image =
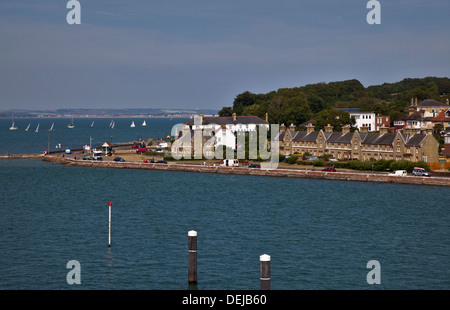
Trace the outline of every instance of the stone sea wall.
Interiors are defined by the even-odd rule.
[[[44,156],[41,158],[45,161],[72,166],[107,168],[138,169],[145,169],[186,172],[248,175],[252,175],[276,177],[283,177],[304,178],[367,182],[407,184],[424,185],[441,186],[450,187],[450,178],[446,177],[426,177],[408,176],[404,177],[394,176],[390,176],[386,174],[347,172],[331,172],[304,170],[278,169],[269,170],[241,167],[204,166],[200,165],[176,164],[147,163],[133,162],[94,161],[90,160],[87,161],[70,159],[52,156]]]

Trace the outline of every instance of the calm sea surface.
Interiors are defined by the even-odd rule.
[[[187,234],[190,229],[198,232],[198,289],[250,290],[259,289],[259,255],[271,255],[271,286],[273,290],[332,289],[450,289],[450,235],[449,188],[250,176],[203,174],[155,171],[70,167],[33,160],[0,160],[0,289],[120,289],[187,290]],[[48,133],[43,130],[30,139],[23,130],[29,122],[16,121],[20,131],[9,132],[10,120],[0,120],[0,154],[29,150],[32,154],[46,148]],[[71,133],[61,127],[50,136],[66,147],[72,143],[88,144],[91,135],[103,143],[109,133],[109,120],[96,120],[92,129],[90,120],[76,120]],[[126,119],[121,130],[116,121],[112,142],[123,142],[135,139],[140,128],[129,129],[130,119]],[[66,266],[71,259],[79,261],[81,268],[81,285],[69,285],[66,280],[69,270]],[[371,270],[365,267],[370,260],[378,260],[381,267],[381,284],[368,285],[366,277]],[[160,128],[151,133],[152,120],[146,120],[150,131],[140,133],[146,138],[166,135],[172,126],[169,120],[160,120]],[[112,201],[112,246],[108,249],[108,201]],[[49,128],[53,120],[41,121],[40,129]],[[93,130],[102,122],[106,125],[104,129]]]

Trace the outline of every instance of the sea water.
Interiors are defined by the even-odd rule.
[[[198,290],[259,290],[259,256],[267,253],[271,258],[271,286],[272,290],[353,289],[450,290],[450,216],[448,200],[450,189],[441,187],[321,180],[143,170],[71,167],[36,160],[0,159],[0,289],[114,289],[183,290],[188,288],[187,267],[187,234],[191,229],[198,232]],[[98,141],[128,142],[141,137],[147,139],[167,136],[174,124],[184,121],[176,119],[148,119],[145,129],[135,118],[136,128],[129,128],[132,119],[116,120],[115,129],[110,129],[110,119],[96,119],[93,128],[91,119],[74,119],[75,128],[67,129],[68,120],[41,120],[39,133],[23,131],[29,121],[37,126],[38,119],[16,120],[19,130],[9,132],[9,120],[2,119],[0,123],[0,153],[40,153],[47,146],[49,133],[43,130],[55,122],[55,131],[50,133],[51,146],[61,142],[64,147],[88,144],[91,136]],[[80,284],[68,284],[67,277],[72,270],[69,261],[78,261],[80,268]],[[374,271],[367,263],[374,260],[379,262],[379,284],[368,284],[368,274]],[[112,202],[111,244],[108,248],[108,202]]]

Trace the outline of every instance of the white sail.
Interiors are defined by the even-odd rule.
[[[112,123],[111,128],[113,129],[115,125],[115,122],[113,120]]]
[[[142,125],[144,128],[146,125],[146,121],[144,119],[144,123],[143,121]]]
[[[96,121],[94,121],[91,123],[91,127],[93,127],[94,126],[94,122]]]
[[[13,115],[12,120],[12,124],[10,128],[8,129],[13,130],[17,130],[18,128],[19,127],[15,126],[14,117]]]
[[[30,127],[31,124],[29,123],[25,130],[26,131],[28,131]]]
[[[35,130],[35,132],[39,132],[39,122]]]
[[[135,127],[135,124],[133,120],[132,122],[133,123],[129,126],[133,128]]]
[[[54,129],[54,124],[53,122],[49,130],[49,131],[53,131]]]
[[[74,128],[75,127],[73,121],[73,116],[72,119],[71,124],[68,124],[67,127],[70,128]]]

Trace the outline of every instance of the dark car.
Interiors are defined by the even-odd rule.
[[[83,156],[83,160],[91,160],[93,159],[89,156]]]
[[[167,161],[163,160],[158,160],[160,161],[156,161],[156,163],[160,163],[167,164]]]
[[[249,168],[260,168],[262,167],[258,164],[252,164],[247,167]]]
[[[333,167],[328,167],[324,169],[321,171],[325,171],[336,172],[336,169]]]
[[[120,157],[117,157],[113,159],[113,161],[120,162],[125,162],[125,160],[124,159]]]

